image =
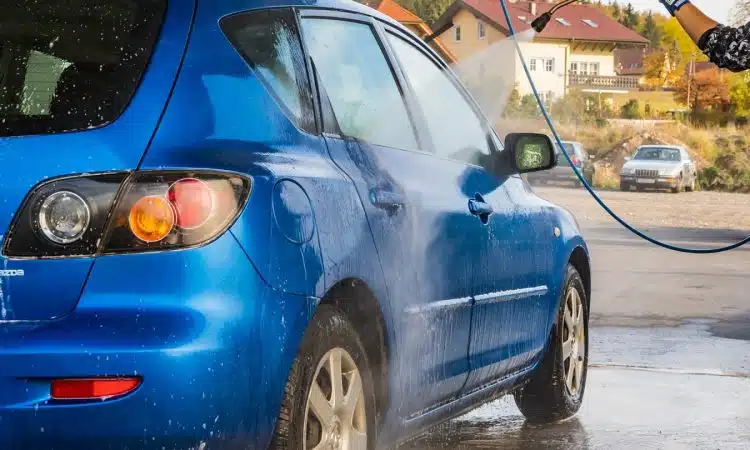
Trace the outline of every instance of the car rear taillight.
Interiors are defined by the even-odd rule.
[[[17,215],[6,240],[3,254],[8,257],[27,258],[46,258],[80,256],[181,248],[206,244],[221,235],[235,220],[244,206],[250,193],[251,183],[249,179],[240,175],[214,172],[137,172],[130,175],[124,173],[70,177],[46,182],[32,191]]]

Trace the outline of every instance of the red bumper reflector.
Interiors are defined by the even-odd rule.
[[[141,383],[140,378],[115,378],[111,379],[63,379],[53,380],[51,387],[51,398],[58,400],[80,400],[103,399],[124,395],[134,391]]]

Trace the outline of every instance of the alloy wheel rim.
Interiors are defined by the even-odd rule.
[[[580,397],[583,384],[583,375],[586,356],[586,341],[583,304],[581,297],[577,289],[571,286],[566,295],[563,326],[562,342],[563,365],[565,380],[565,386],[569,395],[575,398]]]
[[[350,354],[346,350],[337,347],[328,351],[318,363],[306,403],[303,436],[305,450],[367,450],[367,425],[364,393],[360,371]]]

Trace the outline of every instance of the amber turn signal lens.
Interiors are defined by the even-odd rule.
[[[152,243],[160,241],[167,237],[174,227],[175,223],[175,213],[173,207],[166,198],[157,196],[148,196],[141,199],[132,206],[129,216],[129,223],[132,233],[139,239],[148,243]]]

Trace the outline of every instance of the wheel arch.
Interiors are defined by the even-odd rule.
[[[388,343],[388,330],[387,325],[380,301],[369,286],[363,281],[357,278],[349,278],[340,281],[332,286],[319,303],[333,306],[346,315],[353,325],[362,340],[373,375],[376,393],[377,420],[379,424],[388,406],[388,375],[390,356],[390,347]]]
[[[578,272],[582,279],[584,286],[586,296],[587,306],[590,306],[591,302],[591,272],[589,256],[587,251],[581,246],[577,246],[572,252],[570,257],[569,262]]]

